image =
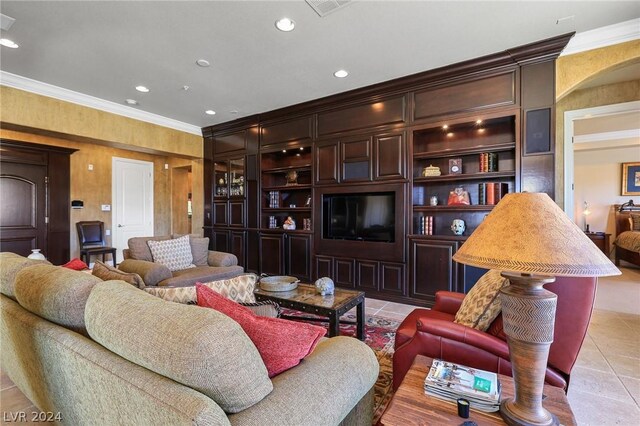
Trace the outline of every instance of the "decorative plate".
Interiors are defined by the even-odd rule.
[[[298,278],[290,276],[271,276],[269,277],[262,277],[260,280],[260,288],[265,291],[276,292],[289,291],[297,288],[299,282]]]

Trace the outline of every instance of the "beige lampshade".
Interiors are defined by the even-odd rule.
[[[585,234],[579,227],[575,225],[546,193],[510,193],[505,196],[466,241],[452,258],[457,262],[477,267],[522,273],[541,274],[555,276],[605,276],[622,274],[609,259]]]

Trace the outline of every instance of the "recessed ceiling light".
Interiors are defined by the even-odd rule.
[[[343,69],[336,71],[334,74],[335,77],[340,78],[344,78],[348,76],[349,75],[348,71],[347,71]]]
[[[126,99],[125,102],[130,105],[138,105],[138,101],[137,101],[133,99]]]
[[[0,45],[11,48],[17,48],[20,46],[14,42],[13,41],[8,39],[3,38],[1,39],[0,40]]]
[[[197,65],[201,67],[209,67],[210,65],[209,61],[208,61],[204,59],[198,59],[196,62]]]
[[[280,19],[275,22],[275,25],[277,29],[284,32],[288,32],[292,31],[295,27],[295,22],[289,18],[284,17]]]
[[[148,93],[150,91],[147,87],[140,85],[135,87],[136,90],[143,93]]]
[[[230,114],[238,114],[239,111],[237,110],[232,110],[228,112],[230,112]]]
[[[217,113],[213,110],[206,110],[205,113],[209,115],[214,115]]]

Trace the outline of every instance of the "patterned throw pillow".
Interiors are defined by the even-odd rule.
[[[138,274],[134,273],[127,273],[97,260],[96,259],[92,273],[91,274],[104,281],[111,280],[122,280],[138,288],[142,289],[146,288],[144,282]]]
[[[640,231],[640,213],[630,213],[630,220],[631,228],[629,228],[633,231]]]
[[[199,306],[212,308],[230,317],[239,324],[255,345],[267,369],[270,378],[299,364],[302,359],[312,352],[319,341],[326,333],[326,328],[315,325],[276,318],[264,317],[258,317],[251,310],[223,297],[214,291],[203,285],[196,285],[197,297]]]
[[[501,288],[509,284],[508,279],[502,277],[499,270],[490,270],[480,278],[474,286],[464,298],[460,308],[456,314],[454,322],[482,331],[486,331],[501,311],[501,303],[498,295]]]
[[[256,274],[244,274],[230,279],[215,281],[203,284],[224,296],[238,303],[256,303],[254,292],[258,278]],[[196,303],[196,293],[195,286],[187,287],[146,287],[145,291],[155,296],[165,300],[183,304]]]
[[[165,265],[171,271],[176,271],[196,267],[193,263],[193,258],[189,241],[189,235],[170,240],[158,241],[149,240],[147,242],[153,258],[153,261]]]
[[[208,266],[208,256],[209,252],[208,248],[209,244],[209,237],[201,237],[197,235],[193,234],[188,234],[193,258],[193,263],[197,266]],[[183,234],[173,234],[171,237],[175,239],[183,236]]]

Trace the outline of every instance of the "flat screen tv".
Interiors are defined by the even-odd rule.
[[[360,193],[350,194],[323,194],[322,236],[326,239],[384,242],[395,242],[395,192],[382,192],[367,194]]]

